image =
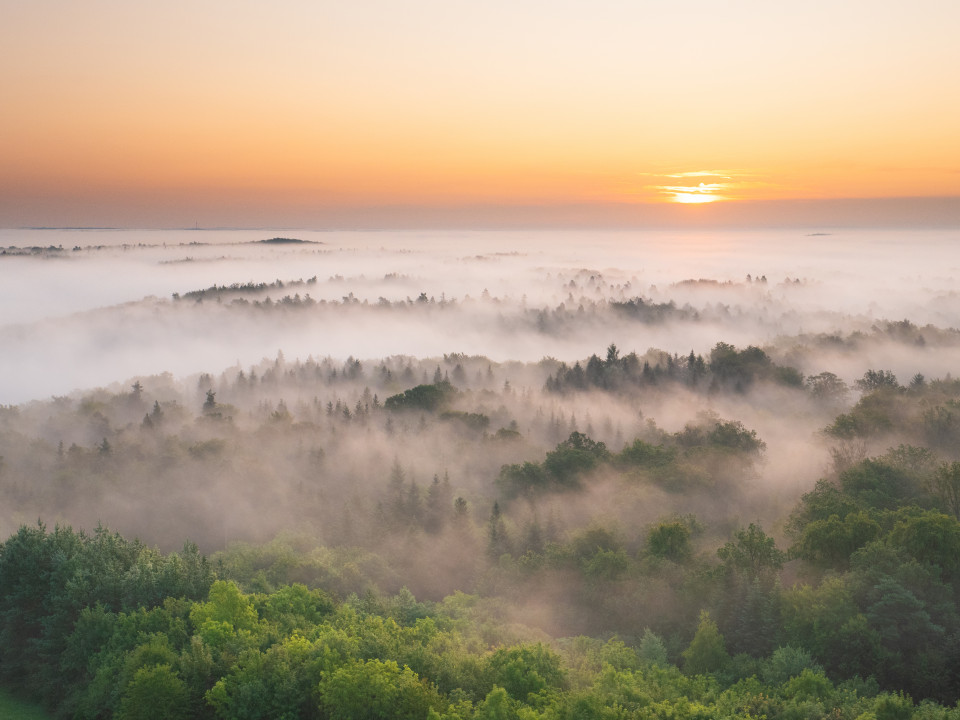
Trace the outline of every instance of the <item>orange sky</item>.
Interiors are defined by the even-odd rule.
[[[320,225],[350,208],[390,207],[425,213],[453,207],[643,206],[695,195],[726,198],[711,205],[800,199],[960,197],[959,5],[954,2],[714,2],[459,2],[451,0],[320,2],[281,0],[270,4],[221,0],[167,2],[12,0],[4,4],[0,41],[0,225]]]

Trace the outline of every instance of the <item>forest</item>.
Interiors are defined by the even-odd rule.
[[[593,270],[511,255],[460,258],[447,274],[480,274],[472,293],[431,288],[443,263],[430,253],[420,277],[405,253],[368,249],[387,273],[349,274],[371,257],[330,257],[331,245],[274,240],[254,250],[301,273],[181,286],[167,294],[1,327],[14,355],[71,324],[61,349],[116,326],[114,349],[122,359],[128,330],[170,341],[208,331],[209,344],[244,359],[192,372],[136,372],[62,393],[0,407],[0,688],[61,718],[850,718],[960,718],[960,382],[949,373],[960,345],[948,295],[908,307],[915,320],[836,305],[830,278],[682,274],[672,282],[647,283],[631,269]],[[251,360],[243,339],[273,328],[268,342],[306,332],[321,346],[355,340],[353,352],[303,353],[293,341]],[[470,351],[391,353],[390,339],[429,328]],[[62,258],[12,252],[3,263],[103,263],[113,250],[91,247]],[[169,263],[182,249],[127,248],[121,262]],[[529,274],[523,297],[497,290],[495,276]],[[226,264],[220,244],[196,278]],[[480,353],[458,331],[476,333]]]

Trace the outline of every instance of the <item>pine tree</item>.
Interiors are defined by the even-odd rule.
[[[424,527],[428,532],[436,533],[443,529],[450,506],[450,488],[449,479],[446,474],[442,484],[439,476],[435,474],[431,485],[427,492],[426,509],[424,521]]]
[[[724,638],[720,633],[716,623],[711,619],[708,611],[704,610],[700,614],[700,621],[695,635],[690,645],[682,654],[684,661],[684,671],[690,675],[711,673],[722,668],[729,659],[725,646]]]
[[[422,512],[421,493],[418,484],[412,479],[407,490],[405,507],[406,523],[411,526],[419,524],[422,519]]]
[[[405,487],[405,474],[398,460],[395,460],[391,470],[388,483],[387,514],[389,521],[392,525],[398,525],[405,514],[406,499],[404,491]]]
[[[496,560],[502,555],[510,552],[510,544],[505,525],[498,502],[495,501],[491,513],[490,519],[488,525],[488,554],[492,560]]]

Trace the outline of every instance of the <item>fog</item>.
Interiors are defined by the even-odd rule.
[[[852,231],[811,235],[796,231],[705,232],[359,233],[268,231],[114,231],[8,230],[0,233],[0,244],[20,248],[65,248],[61,251],[13,253],[0,257],[4,281],[0,287],[0,403],[22,403],[148,374],[171,372],[177,376],[254,363],[281,350],[289,356],[375,359],[401,353],[425,359],[452,352],[484,355],[496,361],[535,361],[548,356],[574,363],[614,341],[625,350],[708,351],[719,339],[737,345],[785,345],[789,335],[867,331],[878,321],[910,319],[914,324],[956,328],[960,301],[953,285],[960,263],[956,231]],[[850,380],[880,360],[896,364],[899,370],[938,375],[947,367],[939,357],[914,357],[875,349],[865,362],[843,369]],[[312,285],[209,298],[202,303],[174,303],[173,295],[216,286],[296,281],[317,278]],[[233,301],[279,300],[296,294],[327,303],[306,312],[241,313]],[[675,303],[675,312],[651,322],[609,312],[606,303],[636,298],[655,304]],[[422,294],[440,304],[387,311],[377,301],[395,304],[417,299]],[[311,244],[265,245],[256,241],[290,234]],[[747,274],[767,282],[746,283]]]
[[[930,379],[956,375],[960,364],[960,233],[955,231],[543,232],[415,232],[7,230],[0,232],[0,457],[0,533],[38,518],[92,529],[98,522],[168,548],[190,537],[211,553],[237,541],[266,541],[281,532],[302,532],[323,545],[368,547],[387,561],[382,581],[432,596],[484,586],[488,521],[494,501],[502,505],[504,526],[519,555],[526,537],[572,538],[593,522],[615,527],[628,551],[639,552],[652,522],[695,514],[703,528],[698,545],[707,551],[744,523],[760,522],[780,539],[792,504],[819,479],[834,472],[841,440],[822,431],[861,396],[852,385],[869,370],[890,370],[904,386],[918,373]],[[725,422],[738,422],[763,442],[762,452],[746,453],[688,452],[672,474],[605,461],[577,477],[574,486],[534,492],[511,490],[508,466],[540,462],[576,431],[618,453],[636,440],[678,448]],[[697,374],[690,352],[708,361],[718,344],[761,348],[775,370],[734,383],[717,373]],[[440,407],[384,405],[417,385],[447,386],[451,388]],[[823,400],[802,378],[830,372],[845,383],[845,390]],[[873,437],[861,451],[878,453],[913,438],[892,434]],[[576,371],[593,367],[606,378],[577,384]],[[303,242],[263,243],[278,236]]]

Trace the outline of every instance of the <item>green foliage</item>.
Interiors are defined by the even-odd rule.
[[[373,659],[365,661],[352,661],[325,676],[319,684],[320,702],[326,716],[331,720],[423,720],[431,710],[438,711],[444,709],[444,705],[434,686],[422,680],[407,667],[400,668],[396,662]]]
[[[846,567],[850,557],[854,552],[879,536],[881,530],[879,525],[867,512],[847,514],[842,521],[838,515],[832,515],[824,520],[814,520],[806,525],[798,542],[791,550],[793,555],[821,568],[838,567]]]
[[[960,462],[944,463],[937,468],[930,482],[931,489],[941,502],[943,507],[956,519],[960,520]]]
[[[881,459],[894,467],[903,471],[916,483],[920,480],[928,477],[937,466],[937,456],[930,448],[911,445],[901,444],[895,448],[891,448],[883,455]]]
[[[207,692],[206,699],[220,718],[235,720],[253,720],[264,717],[303,718],[316,716],[316,690],[324,672],[329,672],[346,660],[337,650],[335,644],[328,644],[320,640],[312,642],[298,635],[293,635],[272,646],[265,652],[254,651],[244,655],[238,663]]]
[[[193,545],[185,545],[183,553],[166,556],[99,527],[91,536],[58,526],[50,534],[42,524],[32,528],[22,527],[0,547],[0,681],[13,683],[54,704],[63,701],[64,688],[58,666],[67,649],[67,639],[83,612],[98,605],[108,610],[117,611],[156,606],[167,597],[199,597],[206,593],[212,579],[210,568]],[[83,669],[75,664],[76,671],[83,675]]]
[[[488,523],[487,536],[487,553],[490,558],[494,560],[498,559],[503,555],[509,553],[511,549],[511,542],[508,534],[506,528],[498,502],[494,502]]]
[[[689,675],[711,673],[722,669],[729,660],[723,637],[720,633],[716,623],[711,619],[708,611],[701,611],[699,624],[695,635],[689,646],[682,654],[684,661],[684,671]]]
[[[727,641],[728,650],[733,653],[741,654],[745,653],[752,657],[761,657],[772,651],[781,624],[780,607],[780,588],[769,572],[753,575],[740,571],[732,571],[728,568],[723,577],[724,585],[715,607],[717,622]]]
[[[645,647],[642,639],[639,649],[635,651],[626,645],[623,641],[616,637],[611,638],[600,647],[598,658],[602,666],[607,665],[611,666],[618,670],[634,670],[638,669],[642,660],[656,664],[666,664],[665,654],[661,663],[660,649],[666,650],[657,635],[650,633],[648,628],[643,637],[647,640],[646,650],[649,656],[644,658],[639,655]],[[659,640],[659,647],[656,646]]]
[[[543,464],[544,469],[561,485],[568,485],[573,484],[577,476],[594,468],[600,463],[609,459],[610,454],[604,443],[595,441],[580,432],[572,432],[568,439],[560,443],[553,452],[548,452]]]
[[[480,705],[475,716],[479,720],[515,720],[520,717],[516,709],[517,703],[512,700],[504,688],[494,686]]]
[[[677,458],[677,448],[669,447],[662,444],[653,445],[638,438],[630,445],[624,448],[617,457],[618,462],[625,466],[633,466],[648,469],[657,469],[666,467],[674,463]]]
[[[519,496],[529,498],[547,490],[569,490],[579,486],[579,477],[609,460],[611,456],[604,443],[594,441],[582,433],[572,432],[568,439],[558,444],[554,451],[548,452],[542,464],[531,462],[502,466],[496,483],[506,499],[511,499]]]
[[[878,370],[868,369],[861,378],[855,382],[856,388],[864,393],[870,393],[879,390],[897,390],[901,388],[895,376],[890,370]]]
[[[792,647],[788,645],[776,649],[764,665],[762,673],[765,682],[772,685],[780,685],[808,670],[816,674],[823,674],[823,668],[815,661],[810,653],[803,648]]]
[[[456,393],[456,389],[448,382],[442,381],[433,384],[419,385],[409,389],[399,394],[388,397],[384,403],[384,407],[390,410],[414,410],[433,411],[437,410],[447,403]]]
[[[512,427],[501,427],[494,433],[493,438],[499,441],[505,441],[510,442],[519,440],[522,436],[518,430]]]
[[[222,570],[223,574],[236,582],[247,592],[270,592],[285,585],[300,583],[312,587],[321,586],[340,596],[363,592],[378,584],[386,584],[392,580],[395,574],[382,558],[361,548],[330,548],[319,546],[315,539],[300,535],[283,534],[262,545],[236,543],[211,558]]]
[[[782,566],[785,556],[783,552],[776,548],[773,538],[768,537],[758,525],[751,523],[747,529],[739,529],[734,535],[734,539],[716,551],[718,556],[727,568],[733,571],[745,572],[752,578],[778,571]]]
[[[549,452],[542,463],[528,461],[502,466],[496,483],[504,499],[524,498],[530,500],[544,493],[579,489],[583,478],[598,468],[605,467],[629,473],[629,477],[655,483],[674,491],[715,484],[717,478],[736,478],[749,471],[766,447],[755,431],[748,429],[739,421],[723,421],[713,414],[706,414],[695,424],[689,424],[681,431],[671,436],[661,431],[657,444],[638,438],[616,455],[610,453],[604,443],[595,441],[583,433],[575,432]]]
[[[955,447],[960,439],[960,403],[955,399],[951,399],[943,403],[923,411],[922,420],[923,438],[934,447],[948,452]]]
[[[892,577],[885,577],[868,592],[866,600],[868,605],[866,616],[871,626],[877,629],[884,644],[898,648],[908,644],[915,647],[930,643],[944,634],[944,628],[934,623],[922,600]]]
[[[6,720],[50,720],[51,716],[49,715],[40,707],[18,699],[0,688],[0,716]]]
[[[910,476],[904,470],[880,460],[867,459],[841,473],[839,479],[841,490],[862,507],[870,507],[883,509],[896,507],[900,502],[914,494],[916,489],[912,485]]]
[[[784,685],[784,694],[788,699],[804,701],[828,701],[833,693],[833,685],[824,675],[809,668],[804,668],[798,675],[789,679]]]
[[[732,451],[744,453],[759,453],[765,449],[766,445],[757,435],[756,431],[747,429],[740,421],[717,421],[707,435],[707,442],[712,446]]]
[[[584,572],[589,577],[609,581],[616,580],[625,574],[629,567],[630,561],[624,549],[610,550],[598,549],[596,553],[584,563]]]
[[[381,718],[616,718],[645,716],[702,717],[761,715],[781,717],[822,716],[833,707],[840,717],[909,717],[915,706],[904,693],[885,693],[875,698],[869,682],[835,685],[823,674],[821,658],[829,658],[831,671],[852,675],[888,663],[880,680],[920,686],[910,673],[911,662],[929,671],[955,622],[941,603],[947,588],[935,578],[930,558],[914,559],[911,532],[944,531],[944,515],[907,510],[883,521],[891,538],[873,542],[853,555],[850,572],[813,587],[801,586],[784,592],[782,630],[788,642],[764,661],[744,654],[729,657],[723,633],[705,610],[690,645],[682,654],[686,677],[669,664],[667,643],[650,628],[644,632],[635,651],[619,639],[576,638],[563,644],[563,655],[540,643],[492,640],[507,637],[494,602],[461,595],[436,605],[419,601],[407,590],[392,596],[355,597],[340,605],[323,592],[296,585],[247,596],[232,581],[216,581],[204,600],[167,599],[161,607],[115,612],[99,604],[82,610],[62,646],[63,716],[82,718]],[[739,532],[723,554],[730,567],[724,592],[747,588],[740,601],[745,610],[753,603],[749,595],[777,558],[768,539],[757,526]],[[590,566],[624,553],[617,533],[596,524],[569,540],[569,558],[583,563],[588,576],[609,580]],[[924,711],[939,719],[946,710],[927,702]]]
[[[874,702],[873,709],[874,714],[877,720],[908,720],[913,717],[914,705],[910,697],[901,693],[885,693],[878,695]]]
[[[217,580],[210,588],[208,601],[196,604],[190,612],[190,618],[194,627],[201,628],[213,624],[226,624],[232,631],[252,633],[258,625],[258,616],[250,598],[244,596],[234,582]]]
[[[74,404],[86,432],[85,447],[55,452],[50,440],[23,443],[16,426],[41,410],[1,413],[4,490],[44,500],[15,474],[28,460],[92,506],[105,487],[147,486],[156,498],[222,469],[256,489],[243,500],[260,502],[268,492],[290,509],[290,526],[312,522],[333,546],[288,533],[265,545],[234,545],[214,559],[219,582],[194,546],[170,556],[102,530],[89,534],[25,529],[0,546],[0,680],[47,701],[65,718],[117,717],[136,713],[134,695],[174,716],[184,696],[190,717],[326,717],[334,711],[321,692],[356,694],[362,685],[431,699],[416,712],[426,717],[715,717],[858,718],[916,710],[900,693],[954,705],[958,695],[960,546],[954,493],[960,383],[918,379],[906,390],[886,381],[873,384],[835,427],[849,426],[848,441],[829,476],[804,496],[787,525],[792,561],[781,579],[785,557],[757,522],[724,537],[737,518],[763,517],[766,529],[782,527],[760,479],[793,478],[794,469],[761,466],[764,441],[742,423],[705,412],[679,432],[667,433],[648,420],[618,455],[579,431],[572,410],[591,436],[612,442],[636,421],[607,412],[584,419],[582,397],[558,398],[550,419],[523,410],[527,389],[496,394],[491,388],[520,376],[503,366],[486,378],[466,361],[454,374],[475,414],[427,399],[444,383],[440,367],[433,383],[393,396],[415,414],[386,416],[372,392],[311,400],[302,377],[330,374],[330,392],[351,393],[360,366],[277,361],[254,381],[204,378],[184,403],[155,401],[153,380],[137,391],[139,408],[102,390]],[[709,360],[654,351],[641,359],[611,347],[568,372],[579,388],[636,388],[626,399],[645,412],[670,394],[739,392],[764,382],[796,387],[800,373],[775,366],[763,350],[720,345]],[[260,403],[231,427],[196,418],[208,386],[230,399],[245,393]],[[403,359],[364,379],[384,396],[412,384],[423,369]],[[801,399],[802,412],[822,412],[843,397],[844,384],[826,373],[806,381],[820,408]],[[487,436],[489,417],[497,428],[515,416],[524,423],[523,442],[498,444]],[[378,433],[387,422],[400,449],[388,484]],[[759,419],[801,393],[781,386],[757,409]],[[228,518],[205,531],[204,544],[247,530]],[[266,463],[246,448],[267,437],[282,442]],[[708,532],[700,533],[674,513],[705,512]],[[549,644],[543,629],[589,635]],[[453,457],[456,491],[438,478]],[[266,392],[271,385],[297,400],[288,407]],[[338,446],[369,449],[355,465]],[[454,586],[484,594],[439,599]],[[899,447],[868,460],[866,450],[900,442]],[[152,402],[151,431],[136,426]],[[43,433],[54,438],[63,430],[55,416]],[[644,538],[636,523],[660,517]],[[504,457],[495,497],[489,482]],[[954,710],[937,707],[923,716],[945,717]],[[680,675],[669,660],[682,660],[689,676]],[[212,413],[228,407],[210,394]],[[435,601],[418,600],[404,583]],[[288,472],[296,484],[277,484]]]
[[[807,377],[804,383],[812,399],[823,405],[832,406],[843,404],[849,394],[849,389],[844,381],[831,372],[824,372],[817,375]]]
[[[747,429],[740,421],[723,421],[711,413],[703,413],[701,417],[701,422],[697,424],[689,424],[680,432],[673,436],[679,446],[688,450],[718,451],[722,453],[748,455],[761,453],[767,446],[757,435],[756,431]]]
[[[929,450],[903,444],[881,458],[860,461],[840,474],[839,488],[823,481],[803,501],[791,519],[791,529],[800,536],[790,553],[814,567],[838,574],[826,577],[819,587],[798,587],[781,594],[782,640],[807,649],[831,674],[842,677],[874,675],[882,688],[955,702],[955,694],[942,691],[951,684],[949,638],[960,632],[960,615],[951,585],[960,579],[960,525],[954,517],[912,504],[930,499],[925,493],[935,463]],[[882,388],[873,395],[891,392]]]
[[[596,523],[592,524],[572,536],[569,543],[572,554],[581,561],[586,561],[593,557],[598,551],[614,552],[622,549],[622,542],[617,533],[611,528]]]
[[[473,432],[480,433],[484,432],[489,426],[490,422],[490,418],[486,415],[479,413],[471,413],[459,411],[445,411],[439,414],[440,419],[457,424],[466,429]]]
[[[528,461],[520,464],[508,465],[502,467],[496,482],[498,487],[505,498],[510,499],[520,496],[525,497],[532,496],[551,487],[552,483],[552,478],[540,464]]]
[[[960,522],[953,518],[934,511],[929,511],[909,516],[897,522],[890,533],[890,542],[906,551],[919,562],[938,568],[947,580],[960,579]]]
[[[167,664],[146,666],[138,669],[124,691],[117,716],[118,720],[178,720],[192,717],[189,701],[189,694],[186,685]]]
[[[648,664],[666,666],[668,662],[667,650],[662,638],[651,630],[650,628],[646,628],[641,638],[637,654],[642,661]]]
[[[857,511],[859,507],[855,501],[843,492],[834,484],[825,479],[817,480],[813,490],[803,495],[799,504],[793,512],[788,523],[788,528],[795,534],[801,533],[810,522],[827,520],[832,516],[837,516],[841,521],[849,514]]]
[[[896,389],[886,386],[882,386],[864,395],[848,413],[838,415],[834,422],[823,431],[827,434],[842,439],[869,438],[887,433],[893,429],[903,406],[902,396]]]
[[[320,718],[336,717],[507,718],[751,717],[907,717],[917,710],[909,696],[956,702],[952,673],[960,624],[953,586],[960,577],[960,525],[953,516],[911,505],[933,470],[927,454],[903,446],[872,462],[858,463],[834,485],[824,481],[803,498],[791,522],[799,568],[815,583],[782,589],[777,579],[785,556],[757,523],[736,531],[715,555],[692,556],[690,520],[668,519],[651,528],[641,563],[614,523],[595,521],[559,542],[555,531],[528,520],[539,539],[529,540],[495,503],[489,525],[493,580],[507,587],[499,599],[460,595],[437,603],[419,600],[410,592],[362,592],[341,603],[325,591],[283,581],[312,571],[311,582],[333,588],[337,581],[333,568],[358,555],[306,546],[299,538],[285,537],[263,547],[240,546],[221,556],[219,581],[203,583],[210,571],[193,547],[168,557],[102,530],[90,537],[68,531],[22,530],[0,547],[0,626],[10,640],[0,672],[25,680],[24,689],[51,697],[63,717]],[[614,613],[646,631],[637,639],[573,638],[551,649],[534,630],[515,627],[509,593],[533,591],[532,579],[561,582],[582,608]],[[708,419],[669,445],[638,445],[633,467],[669,447],[675,459],[689,452],[750,454],[742,429],[732,424],[711,439],[719,423]],[[600,443],[571,435],[567,448],[610,459]],[[949,711],[927,700],[924,717],[947,717]],[[705,608],[694,633],[689,619],[698,605]],[[533,548],[516,560],[498,551],[520,552],[528,543]],[[668,663],[680,656],[686,676]],[[29,571],[34,565],[44,569],[40,579]]]
[[[681,521],[660,522],[652,528],[647,537],[647,550],[652,556],[667,559],[676,562],[681,562],[689,558],[693,554],[690,540],[691,532],[687,524]]]
[[[881,638],[857,607],[851,580],[846,577],[829,577],[817,587],[802,585],[783,592],[781,604],[783,637],[790,646],[806,648],[830,670],[846,678],[858,674],[865,676],[873,673],[867,670],[879,659]]]
[[[300,584],[279,587],[274,593],[252,599],[259,615],[266,622],[275,623],[282,634],[287,635],[297,630],[313,627],[334,610],[334,603],[326,593],[319,589],[311,590]]]
[[[558,690],[562,688],[565,676],[561,666],[560,656],[541,643],[498,650],[488,659],[493,682],[504,689],[516,701],[531,702],[530,695],[540,695],[551,689]]]
[[[708,367],[716,382],[722,386],[738,392],[745,392],[756,380],[767,380],[795,387],[802,387],[803,379],[801,374],[792,368],[777,366],[764,351],[757,347],[750,346],[741,351],[726,343],[720,342],[711,350]]]

